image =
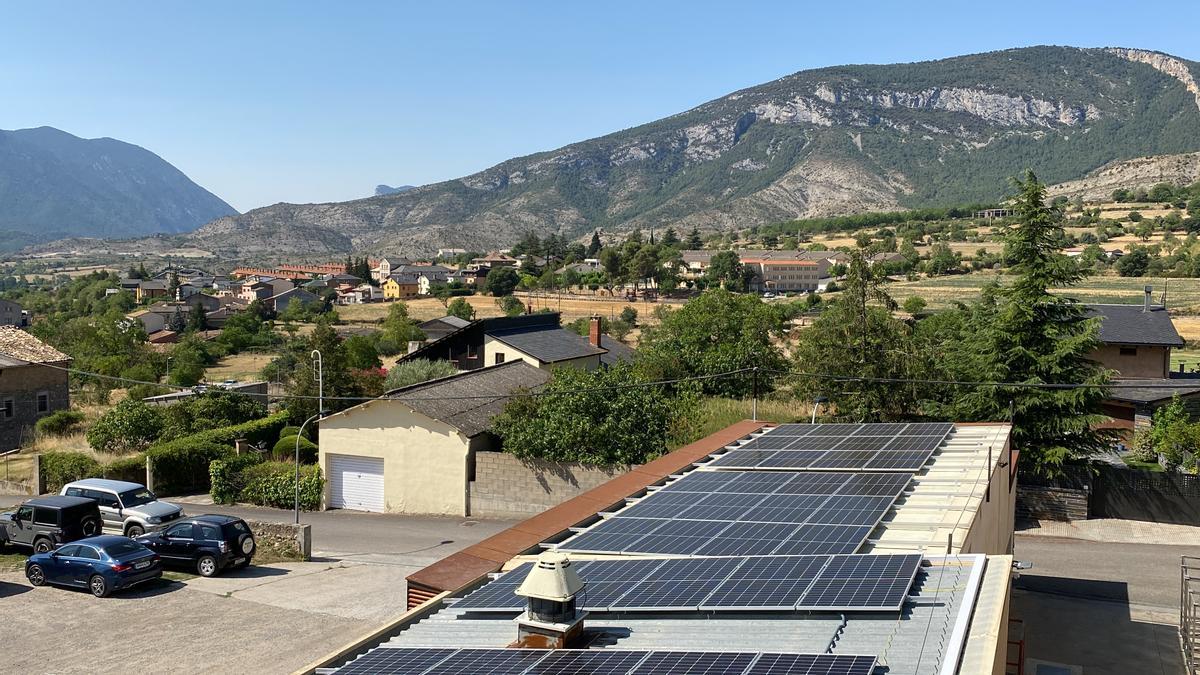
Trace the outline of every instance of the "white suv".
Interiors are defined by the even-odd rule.
[[[160,529],[183,515],[183,509],[177,505],[159,501],[152,491],[137,483],[104,479],[85,479],[67,484],[60,490],[62,495],[90,498],[98,502],[105,531],[132,537]]]

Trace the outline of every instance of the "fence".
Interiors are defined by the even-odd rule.
[[[1179,632],[1182,650],[1188,673],[1194,675],[1198,672],[1198,665],[1200,665],[1200,627],[1197,623],[1200,606],[1200,558],[1182,555],[1181,564]]]
[[[1200,477],[1187,474],[1168,472],[1161,473],[1122,468],[1104,464],[1097,464],[1089,466],[1069,466],[1062,476],[1049,480],[1022,474],[1020,481],[1021,488],[1051,488],[1066,493],[1086,494],[1088,516],[1095,518],[1115,518],[1142,521],[1200,526]],[[1024,506],[1028,509],[1030,500],[1026,498]]]
[[[536,460],[521,460],[508,454],[499,452],[477,452],[475,456],[475,480],[470,483],[470,515],[484,517],[518,517],[536,514],[600,485],[628,471],[629,467],[605,468],[586,467],[576,463],[559,463]]]

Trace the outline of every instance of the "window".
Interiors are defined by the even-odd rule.
[[[14,415],[14,400],[11,398],[7,398],[0,401],[0,418],[11,419]]]
[[[49,396],[48,392],[41,392],[37,394],[37,412],[40,413],[48,412],[50,407],[49,400]]]
[[[467,358],[472,359],[477,358],[476,348],[474,344],[468,344],[467,348],[467,352],[466,354]]]
[[[165,531],[166,536],[174,538],[183,538],[188,539],[192,538],[192,523],[180,523],[170,527]]]
[[[200,525],[200,539],[209,541],[218,540],[218,541],[223,539],[219,528],[212,525]]]
[[[33,513],[33,507],[29,506],[23,506],[17,509],[17,517],[21,520],[27,522],[32,521]]]
[[[97,551],[91,547],[86,545],[78,545],[78,550],[74,555],[79,558],[94,560],[99,560],[100,557]]]
[[[1137,347],[1119,347],[1119,354],[1122,356],[1137,356]]]
[[[495,364],[501,364],[505,362],[505,354],[501,352],[497,352],[495,355]]]
[[[35,524],[50,525],[58,525],[58,512],[53,509],[40,507],[34,507],[33,514],[33,521]]]
[[[96,500],[101,507],[114,508],[120,508],[117,498],[114,494],[97,490],[83,490],[83,496]]]
[[[77,555],[79,550],[81,547],[77,545],[67,545],[59,548],[56,551],[58,555],[66,557],[73,557]]]
[[[145,548],[140,544],[131,540],[117,542],[114,544],[106,545],[105,549],[109,557],[116,559],[123,554],[140,552]]]
[[[126,508],[132,508],[156,501],[156,496],[146,488],[142,487],[127,491],[120,494],[120,502]]]

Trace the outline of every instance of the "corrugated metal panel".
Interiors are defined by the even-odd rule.
[[[384,460],[379,458],[329,454],[328,458],[330,489],[330,507],[377,512],[384,512]]]

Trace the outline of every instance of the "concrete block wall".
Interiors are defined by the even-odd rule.
[[[516,517],[536,514],[583,493],[627,472],[630,467],[602,468],[585,467],[577,463],[557,463],[534,460],[522,460],[506,453],[484,451],[475,453],[475,479],[469,485],[470,515],[480,517]]]
[[[1016,514],[1017,520],[1050,520],[1061,521],[1084,520],[1088,518],[1088,494],[1087,490],[1053,487],[1030,486],[1018,485],[1017,492]]]

